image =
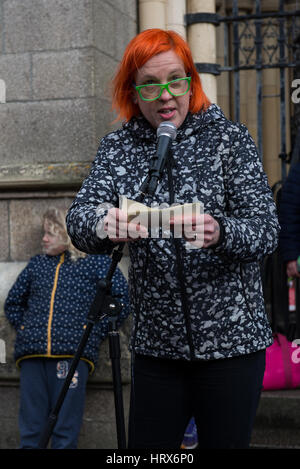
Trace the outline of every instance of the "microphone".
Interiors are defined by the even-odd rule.
[[[166,121],[161,123],[157,129],[157,135],[158,139],[156,155],[152,159],[150,166],[149,175],[150,179],[148,187],[148,192],[151,196],[154,194],[158,183],[158,181],[161,176],[165,166],[169,153],[172,141],[175,140],[177,133],[177,128],[171,121]]]

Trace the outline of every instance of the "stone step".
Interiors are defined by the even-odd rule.
[[[262,394],[256,418],[251,441],[251,448],[258,448],[281,449],[300,449],[300,388],[294,390],[264,391]]]

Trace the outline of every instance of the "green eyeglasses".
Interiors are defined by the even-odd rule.
[[[185,95],[189,91],[190,87],[191,77],[185,77],[183,78],[176,79],[164,84],[157,84],[153,83],[149,84],[135,86],[135,88],[138,92],[140,97],[143,101],[153,101],[160,98],[164,89],[166,89],[171,95],[176,97]]]

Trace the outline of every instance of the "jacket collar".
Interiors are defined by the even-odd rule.
[[[64,261],[69,260],[71,255],[70,256],[70,252],[66,250],[62,253],[57,255],[54,255],[44,254],[44,256],[50,259],[55,263],[59,262],[60,261],[62,256],[63,256]]]
[[[212,124],[215,120],[226,119],[220,107],[213,103],[206,111],[200,111],[199,113],[195,114],[188,113],[184,122],[177,131],[176,141],[180,141],[186,139],[186,137],[191,135],[197,132],[197,133],[208,125]],[[156,135],[156,131],[142,115],[137,117],[134,117],[128,122],[123,125],[123,128],[129,131],[133,134],[134,139],[142,140],[151,143],[156,142],[157,138]]]

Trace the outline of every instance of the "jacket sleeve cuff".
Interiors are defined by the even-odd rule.
[[[216,248],[222,244],[225,238],[225,231],[224,226],[222,221],[223,220],[217,217],[214,217],[214,219],[218,222],[219,226],[220,232],[219,238],[217,243],[212,246],[212,248]]]

